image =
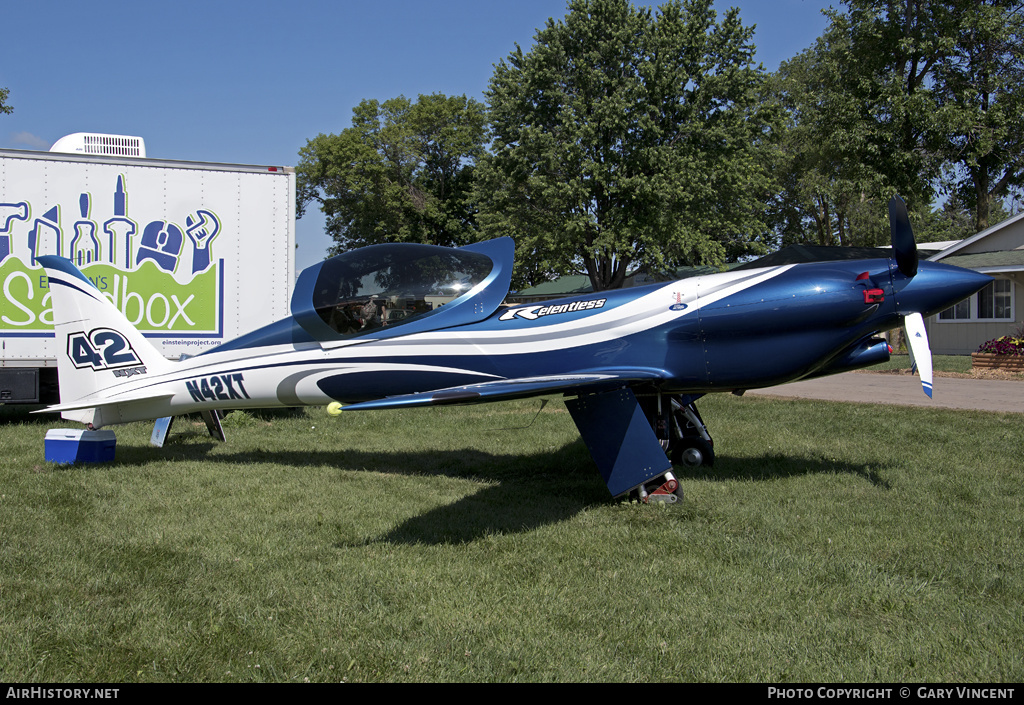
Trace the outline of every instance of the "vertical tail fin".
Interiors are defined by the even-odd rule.
[[[49,282],[58,350],[58,369],[61,405],[96,401],[96,406],[103,405],[103,390],[120,385],[140,373],[157,374],[170,370],[173,363],[165,358],[89,280],[67,259],[55,256],[42,256],[36,259],[45,268]],[[64,417],[91,423],[90,412],[75,415],[64,413]]]

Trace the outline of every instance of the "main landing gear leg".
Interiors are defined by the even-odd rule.
[[[715,459],[713,446],[714,442],[696,407],[695,400],[687,401],[685,397],[673,396],[671,400],[671,435],[668,453],[674,465],[683,465],[687,467],[713,466]]]
[[[657,395],[642,398],[644,410],[661,445],[673,464],[693,468],[703,466],[712,467],[715,459],[712,439],[695,404],[699,396]],[[674,502],[683,500],[683,493],[680,484],[671,470],[639,487],[638,492],[642,502]]]

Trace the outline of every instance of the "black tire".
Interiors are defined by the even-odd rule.
[[[676,441],[671,452],[671,460],[673,464],[693,468],[702,466],[713,467],[715,458],[712,445],[700,437],[685,437]]]

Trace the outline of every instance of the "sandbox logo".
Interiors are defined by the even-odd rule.
[[[158,214],[142,209],[129,210],[129,190],[125,174],[117,174],[106,197],[95,199],[92,193],[57,194],[56,202],[41,204],[5,198],[0,204],[0,281],[5,301],[0,316],[0,332],[7,334],[41,335],[52,331],[53,318],[47,277],[36,259],[44,254],[69,258],[116,307],[141,331],[149,336],[217,335],[222,330],[223,260],[214,259],[212,244],[223,228],[220,216],[199,204],[180,213]],[[37,209],[46,208],[39,216],[32,216]]]

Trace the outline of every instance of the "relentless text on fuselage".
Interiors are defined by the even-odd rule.
[[[567,304],[548,306],[538,306],[524,307],[511,309],[502,314],[500,320],[504,321],[511,320],[517,317],[532,320],[548,315],[561,314],[601,308],[606,304],[606,298],[592,300],[578,301]]]

